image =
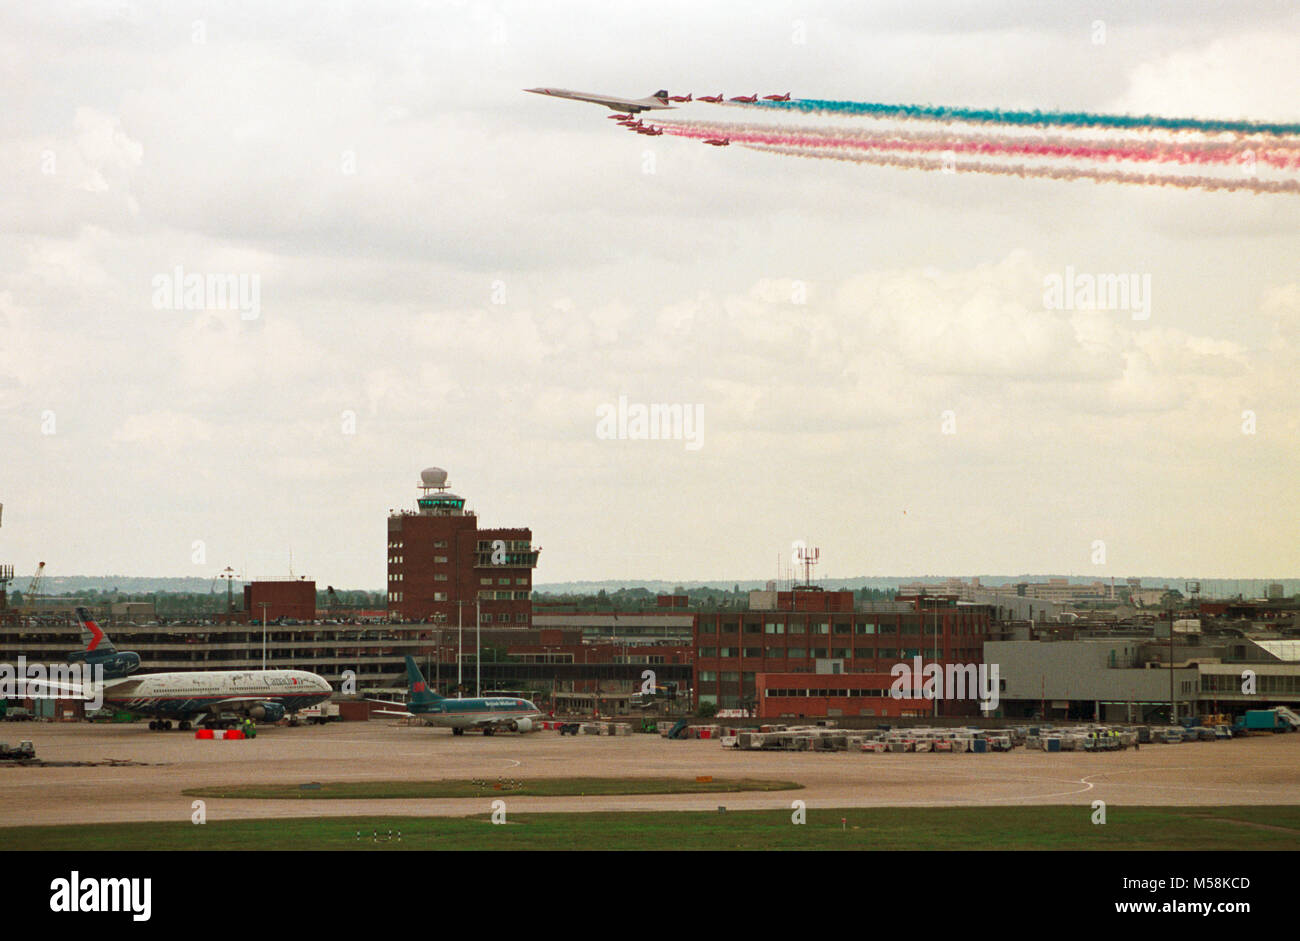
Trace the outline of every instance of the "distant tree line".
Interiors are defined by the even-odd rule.
[[[623,588],[610,593],[603,589],[594,594],[566,593],[560,594],[534,593],[534,601],[569,606],[585,610],[628,611],[659,610],[657,598],[660,593],[643,588]],[[749,604],[749,589],[741,589],[737,583],[730,590],[723,587],[701,586],[688,589],[678,584],[669,594],[687,596],[689,609],[702,611],[737,610],[747,609]],[[853,591],[856,602],[893,600],[897,592],[893,589],[864,588]]]

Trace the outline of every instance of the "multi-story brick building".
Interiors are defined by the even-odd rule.
[[[316,617],[316,590],[314,581],[305,578],[277,578],[263,577],[244,585],[243,618],[248,622],[261,620],[264,616],[269,621],[288,619],[309,623]]]
[[[895,679],[888,673],[845,673],[834,675],[761,673],[756,676],[758,717],[768,719],[845,716],[888,717],[928,716],[933,713],[933,702],[915,694],[910,688],[905,697],[895,697],[891,691]]]
[[[395,512],[388,517],[387,582],[388,612],[395,620],[450,624],[474,624],[477,609],[483,626],[528,628],[531,620],[532,570],[536,567],[539,549],[533,547],[531,530],[525,527],[480,529],[476,514],[465,509],[465,499],[447,490],[447,472],[435,467],[422,471],[417,510]]]
[[[713,703],[720,708],[746,708],[764,715],[791,712],[806,715],[900,715],[905,702],[880,702],[876,692],[889,687],[878,682],[822,682],[829,677],[845,674],[887,675],[897,662],[913,667],[917,656],[927,663],[982,664],[984,642],[991,628],[991,606],[959,603],[955,596],[915,595],[888,602],[854,603],[852,593],[801,586],[792,592],[754,592],[748,612],[699,613],[694,637],[697,701]],[[951,701],[940,704],[941,715],[978,714],[976,701]],[[833,687],[872,693],[870,703],[848,701],[854,698],[819,692]],[[777,688],[799,701],[786,710],[763,702]],[[761,683],[760,675],[780,673]]]

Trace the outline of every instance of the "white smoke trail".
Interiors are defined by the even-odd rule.
[[[740,146],[759,151],[807,158],[828,159],[890,167],[936,171],[981,173],[990,175],[1061,180],[1087,180],[1125,184],[1239,192],[1300,194],[1300,181],[1175,175],[1165,176],[1114,170],[973,162],[957,163],[952,160],[905,156],[853,153],[827,148],[791,147],[758,143],[741,143]]]

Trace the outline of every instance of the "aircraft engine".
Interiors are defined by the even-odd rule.
[[[531,731],[534,726],[534,720],[530,718],[520,718],[512,722],[512,730],[517,732],[524,733]]]
[[[264,702],[253,706],[248,711],[248,715],[255,719],[273,722],[277,721],[284,717],[286,709],[282,704],[271,702]]]

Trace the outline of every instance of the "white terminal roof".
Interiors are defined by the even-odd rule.
[[[1255,642],[1259,647],[1281,660],[1289,662],[1300,662],[1300,640],[1261,640]]]

